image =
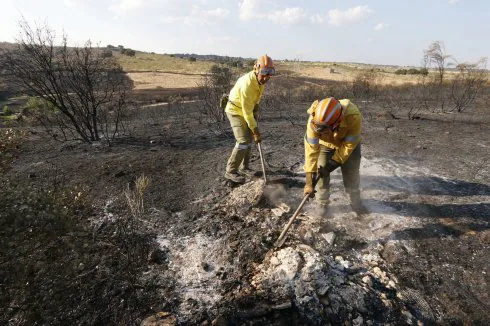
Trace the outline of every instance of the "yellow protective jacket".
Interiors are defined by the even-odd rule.
[[[339,101],[342,105],[344,117],[336,131],[329,131],[321,135],[315,132],[311,125],[312,114],[320,101],[315,101],[307,111],[310,115],[308,121],[304,142],[305,150],[305,157],[304,172],[317,172],[317,163],[320,151],[320,144],[336,150],[332,159],[341,164],[344,164],[361,140],[361,114],[357,106],[348,99],[343,99]]]
[[[257,80],[255,73],[252,71],[240,77],[230,92],[229,97],[229,101],[225,109],[225,112],[242,116],[247,123],[249,128],[253,131],[257,126],[257,124],[253,113],[255,105],[259,103],[264,89],[264,85],[260,85]]]

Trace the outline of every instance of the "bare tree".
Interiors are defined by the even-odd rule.
[[[57,47],[55,34],[46,26],[33,28],[24,20],[20,23],[21,31],[16,49],[3,51],[5,72],[11,77],[11,81],[28,93],[44,100],[45,104],[42,109],[42,116],[47,123],[54,123],[63,134],[65,139],[74,138],[89,142],[100,140],[102,134],[109,141],[115,137],[121,125],[121,117],[127,101],[128,94],[132,88],[133,84],[113,58],[103,56],[103,51],[92,47],[91,41],[87,41],[83,47],[69,47],[67,43],[67,36],[63,35],[61,44]]]
[[[456,77],[451,81],[451,97],[454,103],[454,110],[458,112],[462,112],[475,101],[476,97],[485,85],[487,80],[486,68],[487,58],[482,58],[477,62],[472,64],[466,63],[458,64],[456,67],[459,71]]]
[[[226,117],[224,110],[220,108],[220,100],[223,94],[228,94],[230,90],[233,79],[233,72],[228,68],[223,66],[215,65],[211,67],[209,74],[203,77],[199,86],[200,90],[200,98],[202,102],[201,112],[210,118],[212,122],[216,122],[218,123],[224,121]]]
[[[424,68],[427,69],[431,68],[436,70],[437,74],[432,80],[429,74],[428,78],[422,77],[422,82],[424,85],[425,92],[427,96],[423,96],[423,102],[428,109],[432,107],[433,112],[438,106],[441,110],[441,112],[445,112],[445,105],[448,98],[446,87],[444,80],[446,68],[451,63],[452,55],[447,54],[443,42],[434,40],[424,52],[423,60],[422,60]]]
[[[424,52],[424,56],[423,60],[425,64],[424,67],[426,68],[431,67],[435,67],[438,73],[437,76],[438,83],[441,84],[443,83],[446,65],[448,64],[448,60],[452,58],[451,56],[446,53],[445,47],[443,42],[439,41],[433,41],[429,46]]]

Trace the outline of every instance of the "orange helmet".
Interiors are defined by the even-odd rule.
[[[332,130],[336,129],[342,120],[343,116],[343,109],[339,101],[333,97],[329,97],[324,99],[320,101],[312,113],[313,117],[312,122],[314,125],[317,132],[322,132],[326,127]]]
[[[264,55],[260,57],[259,57],[255,63],[253,69],[255,73],[259,73],[263,75],[275,75],[275,71],[274,64],[272,60],[269,56],[265,55]]]

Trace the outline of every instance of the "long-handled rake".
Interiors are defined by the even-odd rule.
[[[282,246],[284,244],[286,237],[288,231],[293,222],[299,214],[304,205],[307,201],[310,196],[309,194],[305,194],[300,204],[293,215],[290,219],[278,238],[274,244],[274,248],[278,248]],[[315,187],[319,179],[319,175],[317,175],[314,180],[313,183],[313,189],[315,189]]]

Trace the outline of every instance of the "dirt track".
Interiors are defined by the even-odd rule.
[[[302,172],[303,142],[307,104],[264,110],[260,126],[263,136],[263,148],[268,162],[279,169],[269,176],[274,182],[268,187],[263,200],[254,207],[229,205],[231,190],[223,178],[226,160],[234,142],[225,122],[223,133],[205,122],[194,104],[134,109],[131,119],[134,123],[132,136],[111,147],[53,143],[42,140],[38,131],[25,146],[8,177],[20,183],[35,184],[54,174],[64,175],[67,183],[89,185],[103,218],[103,208],[131,182],[143,173],[152,179],[147,199],[147,221],[165,257],[162,264],[151,264],[145,275],[155,275],[161,279],[160,304],[151,308],[155,312],[170,312],[160,319],[181,324],[197,324],[213,321],[217,324],[350,324],[357,325],[379,323],[404,324],[430,323],[445,324],[484,324],[489,320],[490,228],[489,123],[446,122],[435,116],[413,121],[403,119],[395,120],[368,119],[365,114],[361,187],[369,214],[358,216],[352,211],[343,193],[339,173],[333,176],[332,205],[326,215],[320,215],[314,203],[309,203],[290,231],[288,239],[280,250],[272,251],[272,245],[292,213],[284,211],[285,207],[294,210],[301,199],[304,176]],[[261,170],[256,152],[253,157],[253,168]],[[376,108],[369,108],[370,117],[375,117]],[[182,118],[183,109],[191,113]]]

